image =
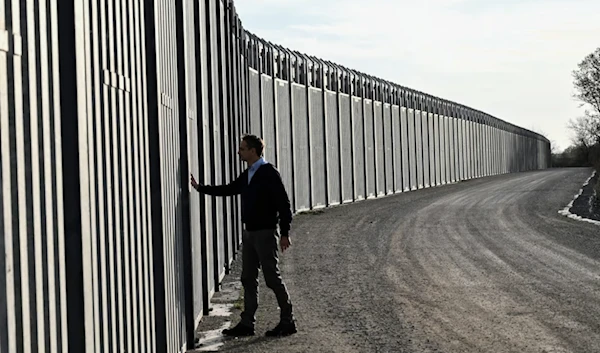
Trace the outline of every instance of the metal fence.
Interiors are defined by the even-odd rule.
[[[247,32],[242,43],[249,59],[250,95],[250,131],[264,137],[271,149],[265,156],[291,177],[284,179],[286,187],[293,192],[294,211],[300,211],[382,196],[404,191],[420,189],[479,177],[547,168],[549,164],[549,141],[544,137],[473,109],[343,67],[337,64],[280,47]]]
[[[210,307],[210,301],[230,267],[241,241],[240,198],[213,198],[189,192],[189,173],[205,184],[228,183],[245,168],[235,155],[240,134],[252,131],[267,140],[266,158],[278,166],[296,212],[366,199],[490,175],[547,168],[550,145],[545,138],[475,110],[268,43],[244,30],[231,0],[120,0],[30,1],[0,0],[0,248],[4,254],[0,259],[0,352],[179,352],[193,347],[194,329]]]

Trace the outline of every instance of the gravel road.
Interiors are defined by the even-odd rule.
[[[557,213],[571,201],[591,173],[590,169],[563,169],[497,176],[392,196],[329,209],[322,214],[298,215],[293,222],[293,246],[281,257],[283,277],[292,295],[300,333],[286,338],[270,339],[263,337],[264,331],[277,323],[278,313],[275,299],[261,277],[261,298],[256,337],[228,340],[220,351],[243,352],[579,352],[585,353],[600,352],[600,226],[574,221]]]

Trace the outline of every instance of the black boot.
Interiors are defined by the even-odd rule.
[[[227,336],[233,336],[237,337],[244,336],[252,336],[256,333],[255,332],[254,328],[241,324],[243,323],[238,323],[236,326],[230,329],[223,329],[222,333]]]
[[[266,336],[273,337],[287,336],[293,334],[297,332],[296,326],[294,321],[293,321],[289,323],[285,323],[281,322],[273,329],[266,332]]]

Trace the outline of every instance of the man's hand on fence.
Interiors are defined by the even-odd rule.
[[[194,177],[192,174],[190,179],[192,187],[196,190],[199,191],[199,188],[204,185],[202,184],[197,182]]]

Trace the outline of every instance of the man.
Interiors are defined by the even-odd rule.
[[[245,225],[243,237],[241,282],[244,288],[244,310],[241,315],[241,321],[233,328],[224,330],[223,334],[231,336],[254,336],[255,315],[258,305],[258,271],[261,264],[267,286],[274,291],[280,308],[280,322],[275,328],[266,332],[266,336],[286,336],[297,332],[289,294],[280,274],[277,243],[279,236],[276,225],[279,221],[281,250],[285,251],[291,244],[289,233],[292,219],[291,205],[279,172],[277,168],[263,159],[264,141],[255,135],[245,135],[240,143],[238,155],[249,166],[237,179],[227,185],[211,186],[199,184],[191,175],[191,184],[200,193],[216,196],[231,196],[241,194],[242,208],[242,220]]]

